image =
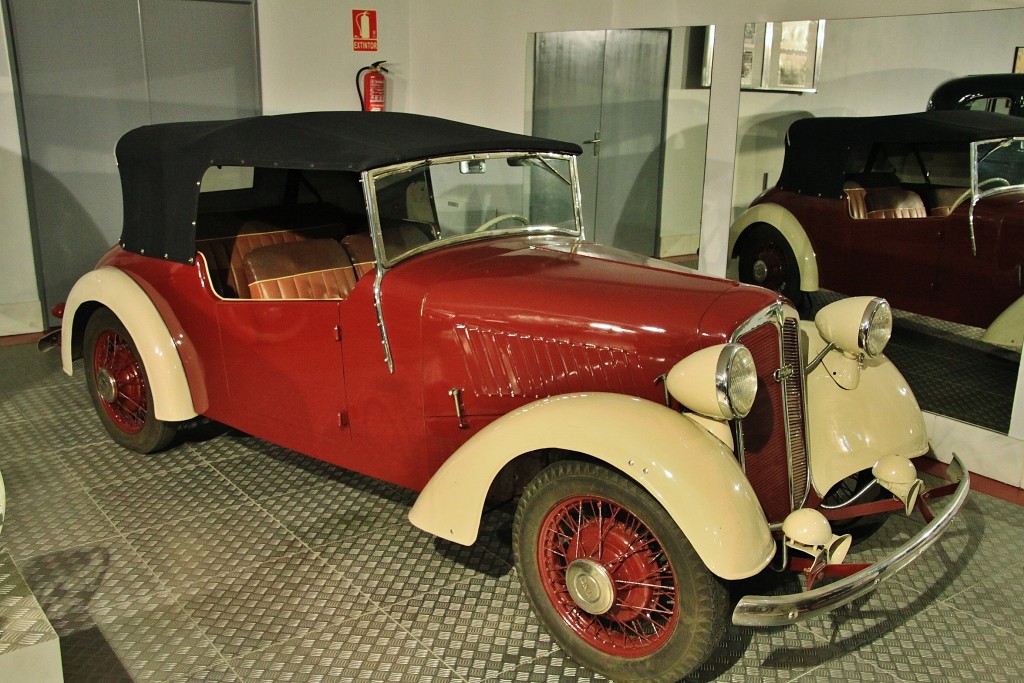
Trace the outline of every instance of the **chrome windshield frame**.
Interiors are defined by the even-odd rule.
[[[401,262],[419,254],[464,243],[503,235],[518,234],[522,235],[559,234],[585,240],[586,234],[583,218],[581,189],[576,155],[540,152],[508,151],[501,152],[452,155],[418,160],[377,168],[362,172],[360,176],[369,225],[369,230],[375,254],[375,280],[373,285],[374,305],[386,363],[390,373],[394,373],[394,358],[387,331],[384,314],[383,280],[388,271]],[[569,180],[576,231],[552,226],[528,226],[477,234],[472,233],[431,242],[412,249],[396,257],[388,258],[384,246],[380,214],[377,201],[376,184],[378,180],[419,168],[445,164],[456,164],[469,161],[512,158],[516,157],[533,157],[543,160],[568,161],[570,174]]]

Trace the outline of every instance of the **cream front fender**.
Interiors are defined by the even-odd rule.
[[[857,382],[847,384],[856,388],[844,388],[830,374],[828,357],[807,376],[806,381],[811,476],[816,490],[823,495],[833,486],[852,474],[872,467],[882,456],[895,454],[911,458],[925,453],[928,448],[928,439],[922,412],[910,387],[898,369],[884,355],[873,359],[866,359],[858,370]],[[800,325],[810,341],[808,357],[814,358],[825,346],[812,323],[804,321]],[[842,353],[834,349],[829,355]]]
[[[600,460],[617,469],[648,491],[667,511],[710,570],[724,579],[739,579],[755,575],[769,563],[776,548],[758,500],[728,447],[694,422],[664,406],[643,399],[608,393],[564,394],[536,401],[496,420],[459,448],[428,482],[409,514],[412,524],[435,535],[468,546],[476,541],[486,493],[498,472],[519,455],[543,449],[560,449],[582,453]]]
[[[130,276],[118,269],[107,267],[88,272],[77,281],[68,296],[62,324],[62,337],[64,341],[61,346],[63,372],[71,376],[73,370],[73,335],[80,306],[89,302],[95,302],[111,310],[125,327],[137,346],[152,391],[154,414],[160,420],[171,422],[183,421],[196,417],[184,369],[174,341],[159,313],[145,292]],[[79,329],[85,328],[83,320]]]
[[[779,205],[770,202],[753,206],[746,210],[730,227],[729,254],[734,256],[736,245],[746,229],[753,225],[762,223],[772,226],[783,235],[791,248],[796,259],[800,274],[800,290],[805,291],[817,291],[819,287],[819,275],[815,252],[807,235],[799,221],[791,212]]]
[[[1001,313],[984,332],[982,340],[988,343],[1020,352],[1024,341],[1024,296],[1016,300]]]

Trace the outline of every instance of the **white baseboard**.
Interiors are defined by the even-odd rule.
[[[687,234],[682,235],[662,235],[659,256],[663,258],[675,256],[683,256],[697,253],[700,241],[699,235]]]
[[[0,303],[0,336],[9,336],[42,332],[45,328],[42,313],[42,306],[39,300],[26,302],[8,303]]]
[[[1019,488],[1024,488],[1024,441],[940,415],[924,412],[925,424],[934,453],[942,462],[949,463],[955,451],[970,472]]]

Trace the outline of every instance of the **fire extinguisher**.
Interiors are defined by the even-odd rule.
[[[356,75],[356,85],[362,109],[367,112],[378,112],[385,111],[386,79],[384,75],[388,70],[383,66],[386,62],[382,60],[360,69]]]

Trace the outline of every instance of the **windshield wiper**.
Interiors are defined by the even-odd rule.
[[[566,184],[571,186],[571,181],[565,177],[545,159],[539,155],[527,157],[528,159],[540,162],[546,169],[556,176]]]

